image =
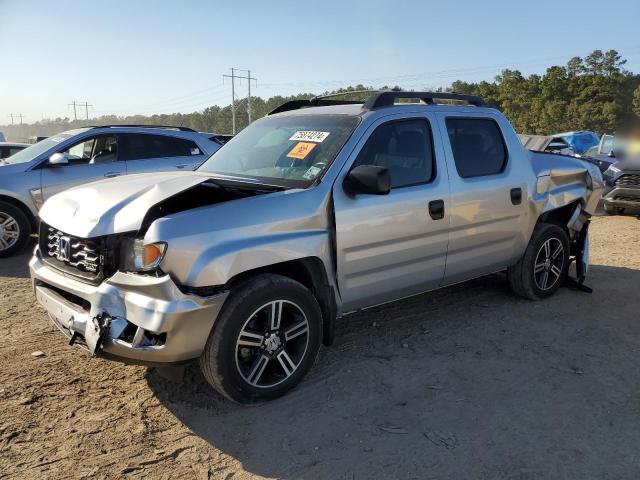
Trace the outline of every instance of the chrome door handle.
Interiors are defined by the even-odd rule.
[[[184,164],[182,164],[176,165],[176,168],[181,169],[188,167],[191,164],[186,163]]]
[[[104,177],[107,178],[113,178],[121,175],[121,172],[117,172],[113,171],[112,172],[108,172],[104,174]]]

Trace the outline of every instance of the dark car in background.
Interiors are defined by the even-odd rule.
[[[640,209],[640,159],[634,158],[635,159],[621,160],[609,166],[604,173],[603,177],[605,181],[605,194],[603,197],[603,203],[605,212],[611,215],[622,214],[628,209]]]
[[[15,154],[29,146],[29,144],[22,143],[8,142],[0,142],[0,161],[1,161]]]

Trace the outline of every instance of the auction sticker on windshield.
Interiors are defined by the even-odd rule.
[[[320,143],[322,142],[329,136],[330,132],[312,131],[298,131],[288,139],[290,140],[295,141],[308,141]]]
[[[294,147],[287,155],[288,158],[293,158],[301,160],[307,157],[307,156],[317,145],[313,143],[302,142],[298,142]]]

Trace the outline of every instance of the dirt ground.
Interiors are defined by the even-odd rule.
[[[592,224],[592,263],[588,284],[595,289],[592,295],[565,288],[546,302],[529,302],[509,294],[503,276],[495,275],[344,318],[339,324],[336,345],[322,350],[318,363],[301,385],[284,398],[254,408],[240,407],[226,402],[211,391],[195,366],[188,368],[182,385],[166,379],[153,369],[123,365],[89,357],[83,350],[69,347],[35,303],[28,278],[27,254],[0,261],[0,478],[140,478],[431,479],[640,478],[640,221],[634,217],[597,217]]]

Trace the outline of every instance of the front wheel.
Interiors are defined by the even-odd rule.
[[[539,223],[535,228],[527,248],[518,263],[508,269],[507,274],[509,285],[513,292],[525,298],[536,300],[552,296],[565,281],[568,273],[570,256],[569,243],[567,235],[563,229],[553,224]]]
[[[315,298],[308,289],[296,281],[279,275],[264,274],[255,277],[238,286],[232,293],[215,323],[200,360],[201,369],[207,381],[220,393],[231,400],[240,403],[254,403],[275,398],[282,395],[299,383],[313,364],[320,347],[322,331],[322,318],[320,308]]]
[[[0,257],[7,257],[12,255],[22,249],[27,242],[31,233],[31,229],[29,220],[22,210],[9,203],[0,201]]]

